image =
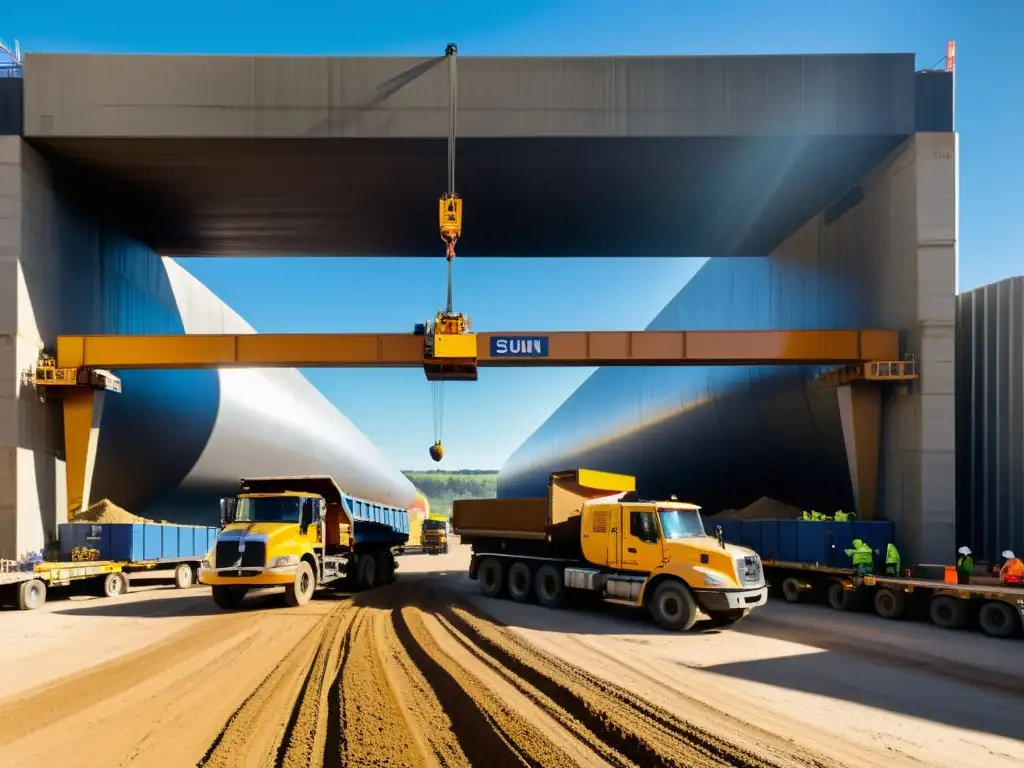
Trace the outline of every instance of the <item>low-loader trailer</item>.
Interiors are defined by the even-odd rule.
[[[330,586],[347,590],[366,589],[392,581],[397,565],[393,551],[407,543],[409,530],[407,510],[371,502],[344,493],[330,476],[243,478],[238,495],[221,500],[222,529],[213,548],[204,560],[199,574],[201,582],[211,586],[215,603],[226,610],[237,607],[249,589],[284,586],[286,604],[297,606],[308,603],[317,587]]]
[[[519,603],[534,599],[550,608],[561,607],[572,589],[599,595],[604,599],[647,608],[657,623],[667,629],[683,631],[692,628],[701,609],[717,626],[732,624],[766,602],[767,590],[759,557],[754,551],[725,543],[721,536],[707,536],[697,505],[672,501],[644,501],[636,498],[634,477],[583,469],[552,473],[546,498],[456,500],[453,506],[453,526],[463,542],[473,546],[469,576],[479,581],[483,594],[496,598],[507,594]]]

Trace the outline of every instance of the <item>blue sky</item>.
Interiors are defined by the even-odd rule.
[[[317,0],[288,4],[258,0],[181,0],[163,5],[123,1],[33,0],[5,7],[3,35],[29,51],[308,54],[439,54],[448,40],[457,41],[462,55],[685,54],[916,52],[920,69],[942,60],[947,39],[957,40],[957,129],[960,133],[960,286],[965,289],[1024,272],[1024,202],[1019,187],[1024,175],[1024,148],[1019,137],[1024,121],[1024,59],[1019,46],[1024,27],[1024,3],[1019,0],[863,0],[856,2],[722,0],[638,2],[630,6],[605,0],[524,0],[487,3],[449,0],[442,5],[420,2],[363,3]],[[233,259],[183,260],[183,264],[261,331],[406,331],[444,303],[445,269],[440,249],[437,260]],[[460,260],[456,262],[455,304],[482,330],[637,329],[645,326],[700,265],[695,260]],[[446,386],[444,467],[497,467],[589,374],[589,370],[484,371],[479,383]],[[434,438],[430,388],[418,371],[311,371],[309,378],[403,468],[428,468],[427,448]],[[340,303],[304,301],[301,297],[327,284],[339,287]]]

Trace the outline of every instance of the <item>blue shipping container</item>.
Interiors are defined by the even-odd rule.
[[[876,562],[883,562],[887,544],[894,540],[894,525],[890,522],[844,522],[789,520],[724,520],[716,523],[711,516],[708,520],[708,530],[713,531],[715,526],[721,526],[726,541],[753,549],[762,559],[820,565],[835,568],[851,568],[851,561],[844,551],[852,546],[852,540],[859,538],[880,554],[876,556]]]
[[[70,559],[73,547],[86,547],[98,550],[100,559],[122,562],[137,562],[199,560],[213,547],[219,528],[206,526],[168,525],[153,523],[69,523],[60,525],[58,533],[61,555]]]

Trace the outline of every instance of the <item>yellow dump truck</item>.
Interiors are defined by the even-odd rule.
[[[409,531],[407,510],[361,499],[343,492],[330,476],[243,478],[238,495],[221,500],[222,528],[212,549],[203,560],[199,572],[200,582],[212,586],[214,602],[223,609],[236,608],[249,589],[284,586],[286,602],[293,606],[308,603],[317,587],[329,585],[350,589],[366,589],[392,581],[397,565],[393,551],[407,542]]]
[[[754,551],[725,543],[721,536],[707,536],[697,505],[672,501],[644,501],[636,498],[634,477],[583,469],[552,473],[546,498],[459,500],[453,503],[453,528],[472,549],[469,577],[479,581],[483,594],[493,597],[508,596],[521,603],[534,599],[551,609],[563,605],[570,590],[590,591],[608,600],[644,607],[663,628],[682,631],[692,628],[701,609],[718,626],[733,624],[767,601],[767,590],[759,557]]]
[[[422,524],[422,550],[428,554],[446,554],[448,550],[448,518],[442,515],[431,514]]]

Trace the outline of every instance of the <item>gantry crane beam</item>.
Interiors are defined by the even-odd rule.
[[[605,331],[476,333],[476,366],[485,367],[642,366],[683,365],[847,365],[899,359],[898,331],[872,330],[698,331]],[[409,368],[425,366],[424,336],[415,334],[392,333],[388,334],[279,334],[59,336],[57,343],[56,365],[60,368],[119,369],[192,369],[234,367],[382,367]]]

